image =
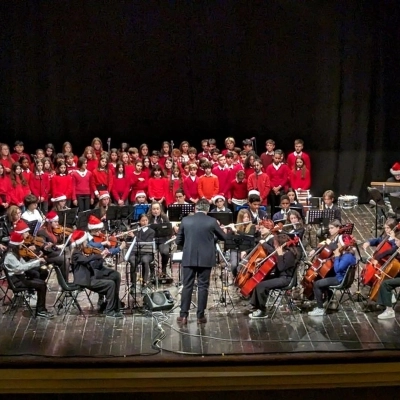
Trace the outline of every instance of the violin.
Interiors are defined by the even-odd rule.
[[[43,247],[46,243],[43,237],[35,236],[30,235],[24,239],[24,244],[27,245],[34,245],[38,247]]]
[[[61,235],[65,234],[67,236],[71,235],[73,233],[74,229],[66,227],[65,229],[61,226],[60,226],[56,228],[53,228],[53,233],[56,235]]]
[[[101,232],[98,232],[100,233],[96,236],[93,236],[93,241],[96,243],[102,243],[103,241],[107,241],[110,243],[110,247],[116,247],[118,242],[116,236],[109,236]]]
[[[82,252],[86,255],[101,254],[103,250],[97,248],[91,247],[83,247]]]

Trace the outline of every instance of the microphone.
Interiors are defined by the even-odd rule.
[[[31,157],[34,159],[38,158],[37,157],[37,155],[35,154],[31,154]]]
[[[253,141],[257,138],[253,137],[249,139],[251,140],[252,141]]]
[[[111,140],[110,136],[107,140],[107,144],[110,145],[111,141]]]
[[[171,141],[171,147],[173,148],[174,147],[174,143],[172,139]]]

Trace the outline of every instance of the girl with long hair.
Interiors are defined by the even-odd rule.
[[[310,171],[308,170],[302,157],[297,157],[293,168],[290,172],[289,180],[291,188],[305,190],[309,190],[311,186],[311,182]]]
[[[113,179],[113,183],[111,191],[111,194],[114,204],[121,206],[127,205],[130,188],[130,181],[125,172],[125,168],[124,164],[119,160],[116,165],[115,172]]]
[[[24,199],[31,191],[29,185],[22,173],[21,165],[17,161],[11,165],[10,179],[11,183],[10,188],[10,205],[15,205],[19,207],[23,212],[25,209],[24,203]]]
[[[98,164],[98,162],[96,154],[92,146],[87,146],[84,151],[83,155],[82,156],[86,158],[87,162],[87,167],[88,171],[92,172],[93,170],[97,168]],[[79,164],[78,167],[79,169]]]

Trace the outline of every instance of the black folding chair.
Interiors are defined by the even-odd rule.
[[[53,306],[56,310],[58,316],[63,308],[64,310],[64,314],[63,321],[72,306],[76,307],[79,311],[80,315],[84,315],[81,307],[79,303],[77,298],[80,293],[83,292],[85,293],[92,308],[93,308],[93,305],[88,294],[86,289],[80,286],[73,283],[67,283],[64,278],[63,274],[58,266],[54,265],[53,269],[55,270],[58,282],[61,288],[61,291],[57,297],[55,302]]]
[[[278,289],[271,290],[268,299],[267,304],[267,308],[271,309],[274,307],[273,315],[272,313],[271,317],[271,321],[275,316],[275,315],[279,308],[282,302],[282,299],[285,299],[287,305],[292,314],[296,311],[300,310],[294,303],[291,293],[291,290],[295,288],[297,285],[298,265],[297,265],[294,272],[290,282],[286,287]],[[270,299],[274,302],[269,306]]]
[[[12,319],[13,319],[16,313],[19,308],[25,305],[28,310],[33,318],[36,318],[36,315],[29,303],[30,293],[29,295],[30,288],[24,286],[16,287],[8,272],[6,267],[4,267],[3,270],[8,283],[8,288],[6,292],[6,296],[9,289],[13,293],[13,297],[10,299],[10,303],[7,309],[4,314],[13,312]]]
[[[330,305],[336,298],[336,293],[339,292],[342,294],[338,300],[338,306],[343,308],[342,304],[346,301],[350,300],[353,304],[354,308],[356,308],[356,304],[352,294],[350,290],[354,282],[358,265],[358,263],[350,266],[347,270],[342,282],[338,285],[333,286],[329,286],[329,290],[333,290],[333,294],[327,304],[325,308],[325,315]],[[347,298],[343,297],[347,294]]]

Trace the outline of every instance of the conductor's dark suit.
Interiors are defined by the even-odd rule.
[[[208,216],[202,212],[198,212],[194,215],[185,217],[182,221],[176,239],[176,244],[183,246],[182,266],[183,268],[183,286],[180,317],[187,317],[190,307],[194,281],[197,274],[198,294],[197,318],[203,318],[207,303],[209,281],[212,268],[215,264],[216,259],[215,236],[221,240],[225,240],[226,236],[214,218]]]

